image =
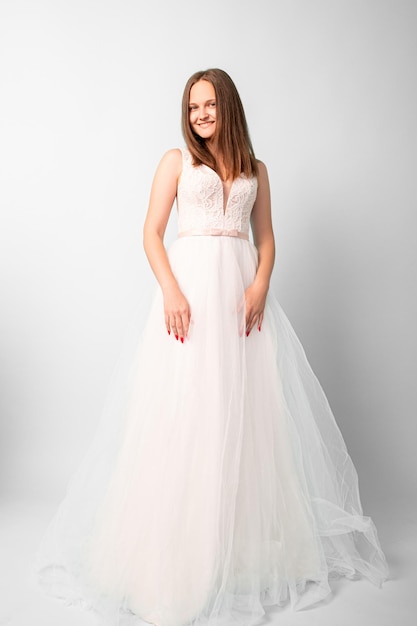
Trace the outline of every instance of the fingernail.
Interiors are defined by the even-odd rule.
[[[246,331],[246,336],[248,337],[250,332],[251,331]]]
[[[182,337],[180,338],[182,343],[184,343],[184,338]]]
[[[261,327],[259,325],[258,327],[258,331],[260,332],[261,331]]]
[[[170,335],[171,333],[170,329],[167,329],[168,334]]]
[[[175,335],[176,340],[178,340],[179,336],[178,338],[178,335]]]

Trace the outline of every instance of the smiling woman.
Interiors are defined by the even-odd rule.
[[[210,69],[193,74],[187,82],[184,90],[182,104],[182,131],[188,147],[193,156],[193,161],[196,165],[204,163],[216,171],[223,180],[236,178],[242,173],[247,176],[258,175],[258,165],[250,138],[243,106],[238,92],[233,82],[227,74],[219,70]]]
[[[330,576],[365,577],[379,587],[389,574],[373,521],[362,513],[356,472],[323,391],[290,324],[269,287],[275,252],[267,167],[255,158],[240,97],[230,77],[222,70],[212,69],[192,75],[184,90],[182,123],[186,146],[169,150],[162,158],[154,177],[144,229],[144,247],[159,286],[138,348],[123,412],[109,416],[120,427],[116,439],[99,431],[84,463],[77,473],[39,551],[39,579],[52,594],[79,601],[102,614],[107,624],[140,625],[142,619],[161,626],[196,626],[251,625],[260,621],[267,606],[288,603],[296,610],[315,604],[330,595]],[[178,211],[178,238],[167,251],[162,240],[175,199]]]
[[[216,94],[213,86],[209,81],[201,80],[193,85],[190,91],[190,102],[189,106],[190,116],[190,124],[193,132],[207,142],[213,139],[216,129]]]

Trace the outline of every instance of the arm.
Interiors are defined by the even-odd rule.
[[[275,244],[272,223],[270,190],[267,169],[263,162],[258,162],[259,168],[257,197],[251,215],[251,223],[254,239],[254,243],[258,250],[259,255],[257,272],[254,280],[245,293],[246,315],[246,334],[248,335],[256,323],[259,331],[261,329],[267,293],[269,288],[271,274],[273,269],[275,257]]]
[[[163,294],[164,302],[165,322],[168,333],[172,330],[175,336],[183,341],[188,332],[190,317],[190,307],[185,297],[182,293],[170,266],[163,239],[171,210],[176,195],[178,178],[182,167],[182,156],[179,150],[175,149],[167,152],[160,161],[152,184],[148,210],[143,229],[143,245],[150,265],[160,285]]]

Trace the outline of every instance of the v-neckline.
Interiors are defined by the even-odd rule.
[[[223,182],[224,182],[216,170],[205,164],[201,164],[213,173],[217,177],[221,184],[222,190],[222,209],[223,217],[226,216],[229,203],[230,196],[231,196],[234,185],[238,177],[233,179],[231,183],[227,197],[225,202],[225,190]]]
[[[236,179],[232,179],[228,192],[227,197],[225,197],[225,186],[223,180],[219,177],[222,187],[222,198],[223,202],[222,203],[223,214],[225,217],[228,208],[229,200],[232,190],[234,183]]]

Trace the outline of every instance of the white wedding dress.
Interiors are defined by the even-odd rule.
[[[327,401],[291,325],[271,292],[268,296],[262,330],[254,329],[247,337],[244,331],[244,293],[256,274],[258,252],[249,239],[250,214],[257,194],[257,178],[235,178],[224,208],[222,182],[216,172],[204,165],[193,167],[189,150],[183,149],[183,167],[177,194],[179,237],[167,251],[173,271],[190,304],[192,316],[189,336],[183,344],[165,331],[162,293],[158,287],[145,328],[135,351],[122,401],[107,404],[106,415],[37,552],[36,568],[41,586],[49,593],[96,611],[104,625],[139,625],[142,619],[163,626],[257,624],[269,605],[289,603],[295,611],[315,603],[330,594],[329,577],[365,577],[379,587],[389,574],[372,519],[362,515],[357,475]]]

